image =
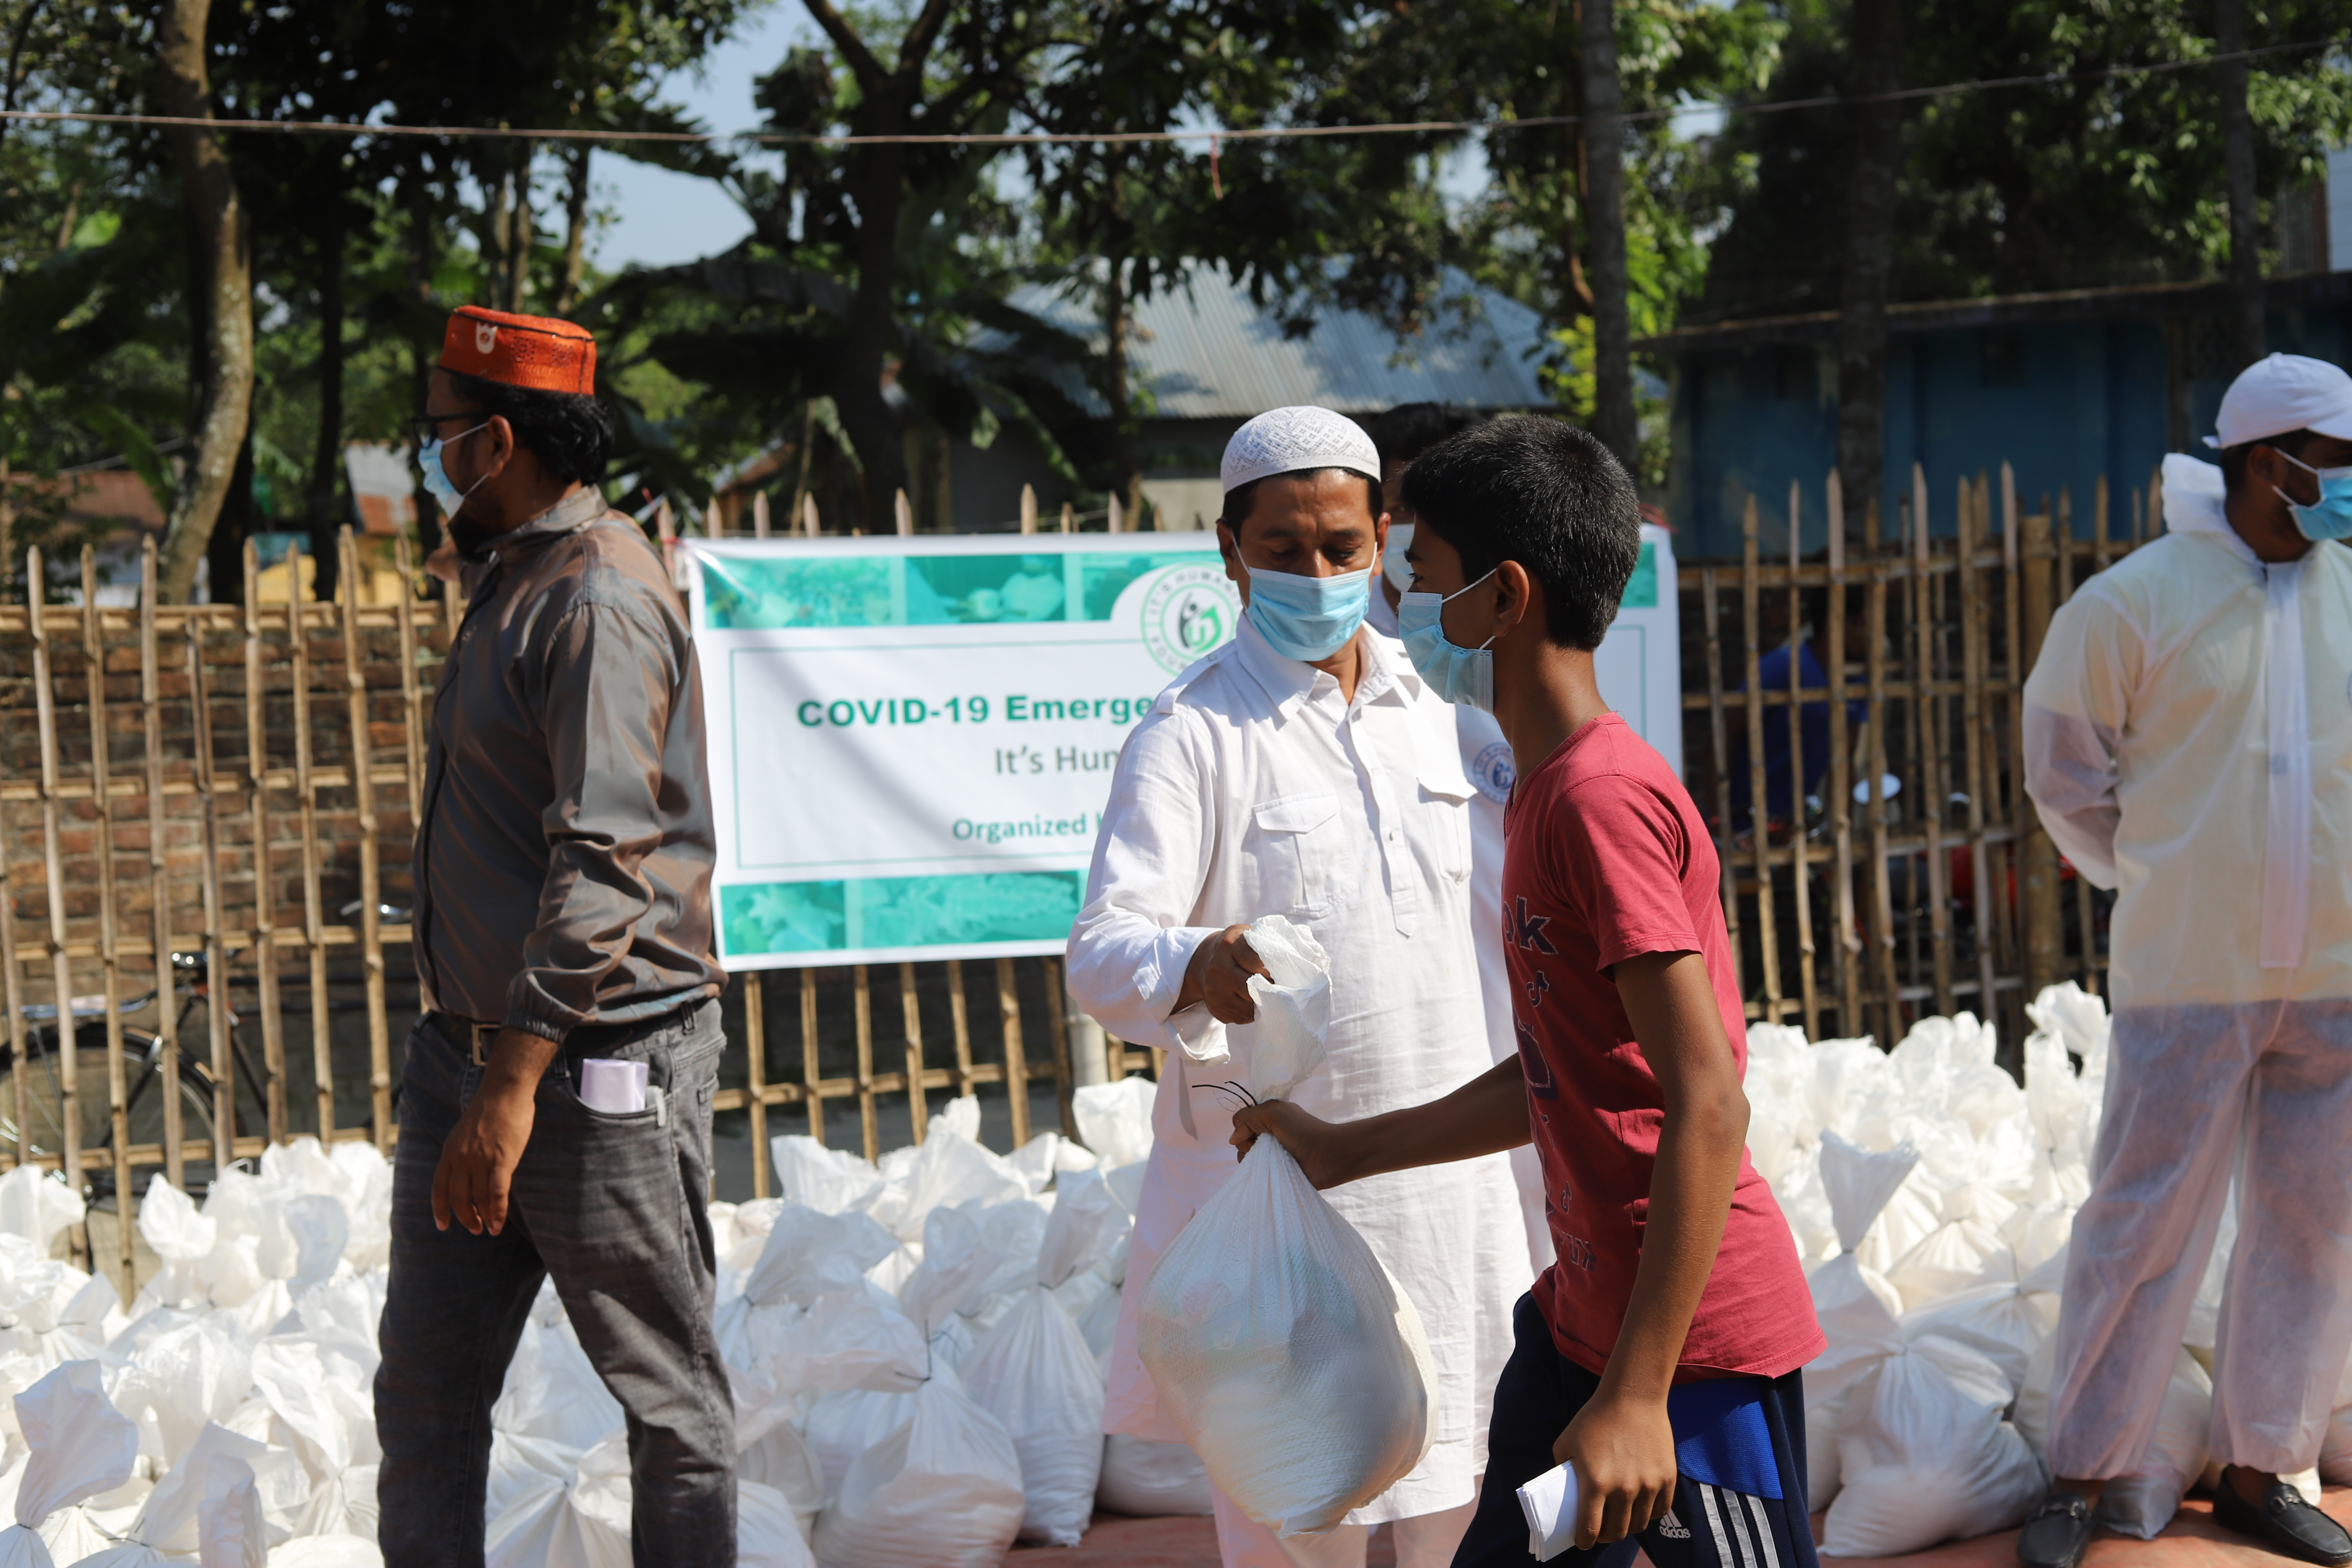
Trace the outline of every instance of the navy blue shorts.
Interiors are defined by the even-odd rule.
[[[1669,1396],[1669,1415],[1675,1433],[1679,1477],[1672,1506],[1649,1530],[1617,1543],[1563,1553],[1551,1561],[1577,1568],[1625,1568],[1641,1549],[1658,1568],[1817,1568],[1805,1490],[1805,1428],[1801,1373],[1775,1379],[1733,1378],[1679,1384]],[[1496,1387],[1485,1480],[1475,1513],[1454,1560],[1454,1568],[1491,1568],[1533,1563],[1517,1489],[1555,1467],[1551,1445],[1599,1387],[1599,1377],[1560,1354],[1530,1294],[1514,1310],[1515,1349]]]

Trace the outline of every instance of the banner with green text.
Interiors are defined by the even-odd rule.
[[[1076,915],[1114,763],[1128,732],[1173,676],[1232,637],[1241,606],[1208,533],[686,541],[720,852],[714,884],[723,962],[734,969],[1060,952]]]
[[[1061,952],[1076,913],[1115,762],[1127,735],[1173,676],[1233,637],[1242,607],[1208,533],[681,541],[702,678],[719,856],[714,880],[723,963],[733,970]],[[1646,531],[1643,563],[1601,658],[1603,693],[1679,765],[1679,683],[1672,556],[1663,531]]]

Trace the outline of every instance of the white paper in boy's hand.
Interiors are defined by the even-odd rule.
[[[1538,1561],[1549,1561],[1574,1547],[1580,1486],[1571,1466],[1561,1465],[1538,1477],[1516,1491],[1529,1530],[1528,1551]]]
[[[630,1114],[644,1110],[647,1103],[648,1063],[602,1058],[583,1058],[580,1064],[579,1099],[590,1109],[609,1114]]]

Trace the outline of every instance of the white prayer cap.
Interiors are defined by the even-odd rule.
[[[2336,364],[2308,357],[2273,353],[2242,372],[2225,393],[2217,417],[2217,436],[2204,438],[2207,446],[2228,448],[2300,430],[2341,439],[2352,439],[2352,376]]]
[[[1229,440],[1221,463],[1221,487],[1228,493],[1240,486],[1275,475],[1329,468],[1344,468],[1380,481],[1381,474],[1378,449],[1367,433],[1349,417],[1319,406],[1296,405],[1274,409],[1247,421]]]

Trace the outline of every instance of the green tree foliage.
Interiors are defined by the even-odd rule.
[[[216,538],[215,579],[246,531],[333,528],[349,515],[338,489],[342,439],[399,439],[451,306],[469,300],[544,311],[564,289],[569,235],[549,236],[544,218],[566,219],[567,151],[509,139],[306,136],[241,131],[225,137],[250,224],[260,338],[249,455]],[[190,413],[185,244],[178,189],[154,132],[137,128],[17,125],[0,133],[0,448],[15,471],[42,479],[91,465],[130,466],[169,492]],[[691,129],[655,91],[663,77],[697,58],[744,12],[746,1],[429,0],[391,8],[217,3],[213,5],[208,53],[215,113],[225,118],[605,129]],[[0,0],[10,104],[128,112],[151,108],[152,25],[145,8],[52,0]],[[57,487],[17,488],[19,543],[54,524],[64,505]],[[696,148],[632,142],[627,153],[707,174],[725,166]]]
[[[1921,300],[2197,279],[2217,276],[2227,253],[2227,215],[2216,100],[2210,70],[2129,71],[2211,55],[2210,7],[2179,0],[2111,0],[2094,5],[2046,0],[2000,7],[1929,0],[1913,15],[1903,78],[1920,86],[2011,77],[2126,71],[2125,75],[1974,90],[1923,99],[1909,113],[1895,233],[1894,298]],[[1735,115],[1709,150],[1716,192],[1730,220],[1712,248],[1702,313],[1709,319],[1835,309],[1843,226],[1844,121],[1832,110]],[[2352,81],[2334,51],[2312,47],[2255,59],[2250,85],[2260,188],[2274,194],[2318,175],[2323,151],[2352,133]],[[1844,6],[1819,0],[1790,5],[1784,68],[1750,103],[1834,94],[1846,78]],[[2352,30],[2352,6],[2340,0],[2287,0],[2248,9],[2250,47],[2340,38]]]

